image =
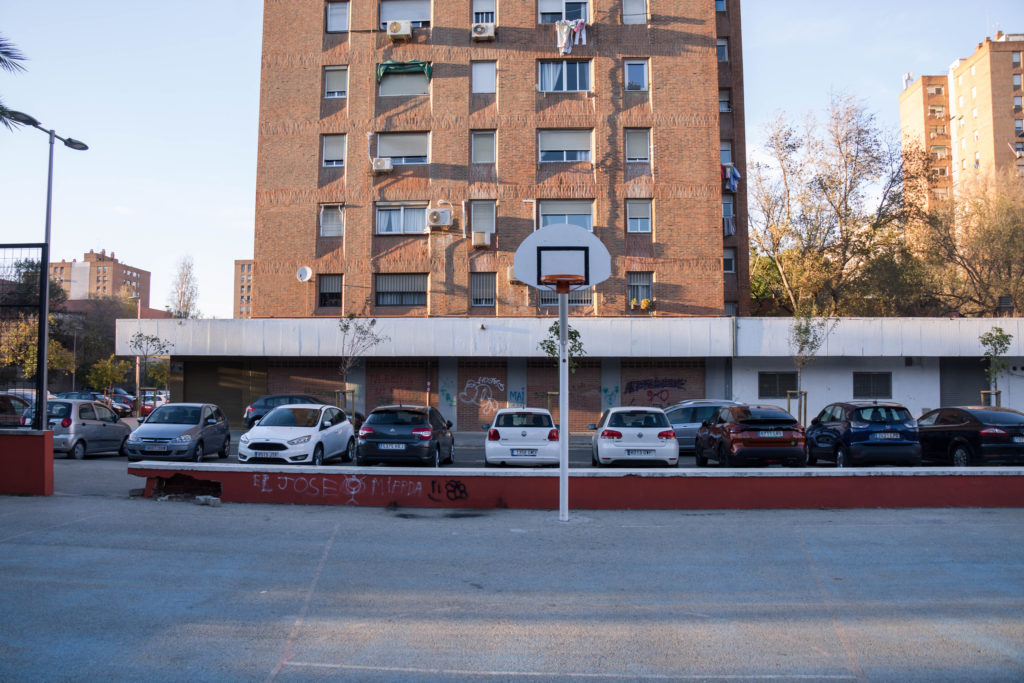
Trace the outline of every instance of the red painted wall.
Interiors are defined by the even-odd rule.
[[[24,430],[0,431],[0,494],[13,495],[53,495],[53,435],[51,431],[40,432]]]

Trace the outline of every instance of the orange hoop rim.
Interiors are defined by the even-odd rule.
[[[564,274],[549,274],[540,278],[540,283],[547,285],[558,285],[562,284],[569,285],[580,285],[585,284],[586,280],[584,276],[580,275]]]

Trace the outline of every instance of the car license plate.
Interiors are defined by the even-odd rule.
[[[159,453],[167,452],[169,447],[161,445],[149,445],[145,447],[146,452]]]
[[[399,443],[382,443],[377,446],[382,450],[405,450],[405,444]]]
[[[879,432],[872,435],[875,440],[893,440],[900,439],[901,437],[900,433],[886,432]]]
[[[762,438],[783,438],[783,431],[759,431],[758,436]]]
[[[536,456],[538,452],[536,449],[511,449],[511,456]]]
[[[1024,436],[1016,436],[1012,439],[1014,443],[1024,443]]]
[[[638,449],[626,449],[626,456],[639,457],[643,457],[654,456],[654,450]]]

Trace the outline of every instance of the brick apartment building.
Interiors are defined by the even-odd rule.
[[[129,266],[117,260],[113,251],[108,255],[104,249],[98,253],[91,250],[80,260],[50,262],[50,277],[59,283],[70,301],[75,301],[109,297],[140,297],[142,308],[148,308],[150,301],[150,272]]]
[[[234,260],[234,281],[233,318],[252,318],[252,304],[253,260]]]

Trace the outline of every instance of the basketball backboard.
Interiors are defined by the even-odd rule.
[[[559,282],[571,282],[570,289],[578,289],[599,283],[610,277],[611,261],[608,250],[596,235],[582,227],[569,224],[552,224],[539,229],[526,238],[515,252],[513,268],[516,279],[535,288],[555,291]]]

